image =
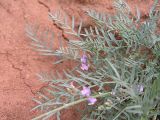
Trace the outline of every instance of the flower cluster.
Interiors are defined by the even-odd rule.
[[[91,91],[89,87],[84,86],[83,89],[82,91],[81,89],[81,92],[82,96],[87,97],[88,102],[89,104],[87,105],[91,105],[96,104],[94,103],[98,100],[96,98],[89,96],[91,95]]]
[[[91,91],[89,87],[83,86],[83,90],[81,90],[81,92],[82,96],[87,97],[88,102],[89,104],[87,105],[91,105],[96,104],[94,103],[98,100],[96,98],[89,96],[91,95]],[[88,70],[89,68],[88,59],[87,61],[87,57],[84,53],[81,58],[81,69],[84,70]]]

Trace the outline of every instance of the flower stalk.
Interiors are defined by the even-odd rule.
[[[64,105],[60,107],[45,113],[40,115],[40,116],[37,117],[32,119],[33,120],[38,120],[46,116],[47,115],[56,113],[57,111],[61,111],[62,110],[70,107],[85,101],[89,98],[84,98],[79,100],[78,100]],[[103,97],[110,94],[110,92],[106,92],[108,93],[104,93],[92,96],[90,97],[96,98]]]

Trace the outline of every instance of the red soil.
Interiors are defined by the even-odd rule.
[[[112,0],[95,0],[95,4],[89,1],[85,3],[81,0],[83,2],[78,2],[78,0],[0,0],[0,41],[1,45],[0,54],[0,85],[0,120],[28,120],[34,117],[34,113],[29,110],[34,106],[34,102],[30,99],[34,97],[36,92],[40,90],[40,88],[45,85],[37,79],[36,73],[48,71],[54,71],[59,69],[66,68],[70,66],[70,64],[64,65],[60,67],[52,65],[54,58],[40,56],[30,48],[29,44],[29,39],[30,38],[26,37],[25,31],[26,23],[39,24],[43,27],[48,27],[52,29],[55,33],[62,32],[52,25],[52,21],[48,19],[48,11],[60,10],[67,13],[69,17],[73,15],[76,16],[76,20],[83,17],[83,20],[89,23],[88,19],[85,17],[83,10],[87,8],[95,9],[99,11],[108,12],[113,12]],[[153,1],[154,0],[128,0],[133,10],[136,4],[138,6],[144,16],[146,15]],[[63,120],[78,120],[78,117],[74,110],[70,110],[68,113],[63,116]],[[57,34],[55,34],[55,39],[57,38]],[[57,47],[55,44],[55,48]]]

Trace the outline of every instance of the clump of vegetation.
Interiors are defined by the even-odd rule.
[[[74,39],[66,39],[67,44],[63,44],[61,39],[59,49],[55,50],[45,45],[41,40],[37,38],[36,34],[33,34],[29,28],[27,31],[28,35],[32,40],[32,45],[43,55],[56,56],[62,59],[54,63],[57,64],[70,60],[77,64],[74,69],[68,70],[64,70],[65,77],[63,77],[58,72],[54,77],[46,74],[39,74],[41,80],[49,82],[48,87],[44,88],[45,93],[38,93],[41,99],[36,98],[32,99],[38,104],[33,110],[40,109],[44,112],[32,120],[44,119],[42,120],[48,119],[55,114],[59,120],[60,118],[61,111],[70,107],[83,103],[85,108],[82,112],[82,120],[150,120],[148,119],[156,120],[156,118],[160,113],[160,39],[160,35],[157,34],[157,23],[160,18],[160,11],[158,8],[158,0],[155,1],[149,12],[149,17],[145,21],[141,22],[141,14],[137,8],[137,16],[131,14],[129,6],[124,1],[118,0],[113,4],[117,12],[113,15],[98,13],[94,11],[87,11],[88,15],[97,24],[93,27],[83,29],[81,21],[78,28],[75,27],[74,16],[72,19],[72,25],[68,24],[66,17],[62,18],[59,12],[54,14],[49,13],[50,17],[56,25],[63,29],[66,34],[72,35]]]

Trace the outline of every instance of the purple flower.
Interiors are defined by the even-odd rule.
[[[87,57],[84,53],[83,56],[81,58],[81,63],[83,64],[87,64]]]
[[[84,96],[88,96],[86,97],[90,96],[91,92],[89,87],[85,87],[84,85],[83,90],[81,90],[81,94]]]
[[[92,105],[96,103],[95,102],[98,100],[96,98],[90,97],[86,100],[88,100],[88,105]]]
[[[144,86],[142,85],[137,85],[137,91],[140,93],[142,93],[144,89]]]
[[[87,61],[87,57],[84,53],[83,56],[81,58],[81,69],[84,70],[88,70],[89,66]]]

